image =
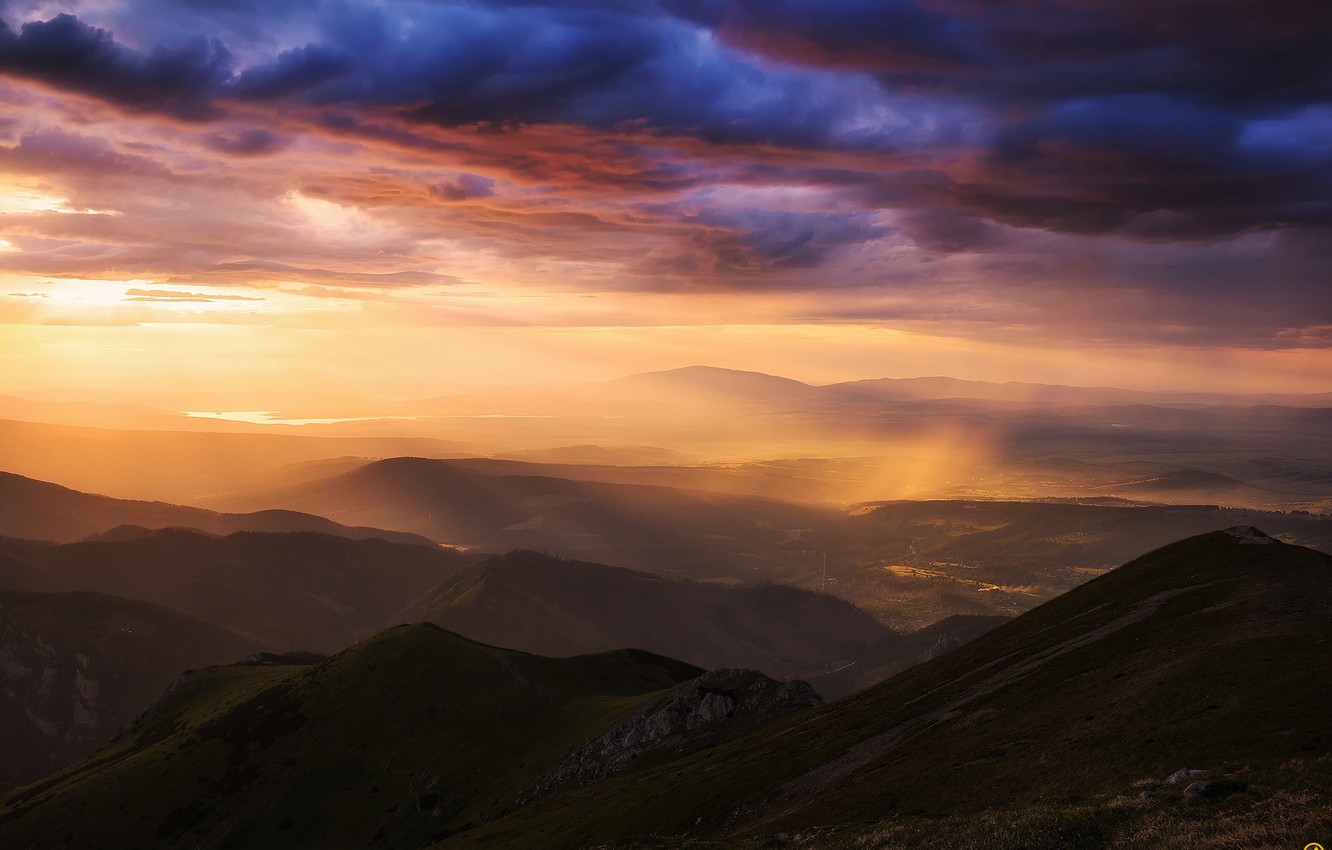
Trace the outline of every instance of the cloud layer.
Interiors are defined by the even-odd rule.
[[[53,203],[9,212],[0,226],[0,269],[15,275],[153,280],[193,294],[199,285],[298,288],[388,299],[412,292],[615,298],[616,311],[633,310],[633,298],[718,294],[750,297],[767,319],[924,325],[962,335],[1034,332],[1091,339],[1322,348],[1332,342],[1332,50],[1332,8],[1304,2],[1096,0],[994,4],[980,0],[606,0],[482,3],[315,0],[280,4],[147,0],[130,4],[14,3],[0,9],[0,94],[14,118],[0,123],[0,169]]]

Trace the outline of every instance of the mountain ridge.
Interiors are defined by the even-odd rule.
[[[898,815],[907,819],[995,812],[1035,805],[1034,801],[1127,792],[1152,778],[1159,783],[1182,765],[1207,767],[1219,775],[1246,770],[1257,785],[1280,783],[1284,761],[1327,755],[1332,723],[1324,708],[1332,690],[1332,656],[1325,647],[1332,620],[1332,556],[1255,535],[1212,532],[1159,549],[1040,606],[954,651],[806,715],[781,721],[741,742],[626,780],[619,779],[552,798],[438,846],[444,848],[495,846],[573,848],[655,834],[728,841],[796,833],[818,825],[868,823]],[[556,818],[576,826],[554,831]]]

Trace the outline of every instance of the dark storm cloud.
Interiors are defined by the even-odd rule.
[[[487,124],[500,128],[536,123],[567,123],[612,130],[627,124],[643,129],[697,136],[716,142],[760,142],[817,147],[849,144],[874,147],[907,144],[935,130],[928,122],[901,121],[891,127],[875,127],[856,112],[880,94],[868,80],[848,81],[839,76],[766,65],[720,46],[710,32],[669,15],[654,4],[600,4],[510,7],[451,4],[405,4],[386,7],[339,3],[310,10],[317,39],[240,68],[222,42],[197,35],[169,47],[133,48],[70,14],[0,30],[0,72],[97,97],[130,110],[163,112],[187,119],[204,118],[243,102],[385,108],[418,122],[447,126]],[[200,25],[223,12],[199,7]]]
[[[1332,5],[1301,2],[1155,2],[1124,0],[1072,3],[1043,0],[1006,4],[961,0],[898,2],[786,0],[760,3],[737,0],[722,19],[721,30],[733,44],[807,66],[870,71],[890,90],[922,91],[989,109],[993,131],[978,165],[946,193],[915,197],[917,205],[937,204],[1019,226],[1088,234],[1113,232],[1150,239],[1204,239],[1254,228],[1323,225],[1332,222],[1332,156],[1310,126],[1273,126],[1275,116],[1298,115],[1332,99]],[[1254,126],[1269,129],[1255,140]]]
[[[637,265],[636,270],[647,275],[677,278],[747,275],[784,270],[817,268],[839,249],[872,241],[888,234],[891,229],[875,224],[867,213],[818,213],[705,207],[696,211],[675,210],[673,214],[690,227],[687,235],[674,244],[658,250]],[[673,211],[659,208],[645,211],[660,216]],[[673,289],[677,284],[663,284]]]
[[[1332,4],[1278,0],[735,0],[617,0],[430,2],[146,0],[115,11],[102,4],[43,22],[11,21],[0,29],[0,74],[102,100],[122,110],[194,121],[190,142],[257,166],[280,160],[294,136],[400,157],[428,173],[399,191],[337,180],[329,200],[381,210],[412,197],[497,232],[521,219],[524,237],[553,256],[576,259],[600,228],[606,240],[638,238],[625,268],[658,284],[703,287],[834,286],[809,270],[835,268],[858,248],[887,251],[885,236],[924,250],[920,266],[896,254],[837,281],[888,289],[946,266],[993,276],[1005,293],[1034,280],[1054,291],[1094,278],[1181,296],[1180,312],[1215,294],[1229,310],[1266,285],[1281,300],[1283,321],[1324,298],[1332,202]],[[126,146],[78,152],[68,138],[31,133],[1,155],[13,164],[73,170],[75,158],[113,168]],[[1263,243],[1243,256],[1218,250],[1252,238]],[[1082,258],[1114,254],[1101,268]],[[1323,308],[1302,313],[1323,322]]]
[[[1332,6],[1306,3],[1115,0],[998,4],[969,0],[744,0],[716,4],[667,0],[587,0],[570,3],[406,3],[387,6],[312,1],[275,7],[246,0],[155,3],[160,34],[181,33],[186,21],[222,32],[248,48],[257,40],[243,22],[260,18],[309,40],[237,70],[227,46],[201,36],[138,51],[70,15],[0,30],[0,71],[102,98],[125,108],[199,119],[244,102],[389,109],[419,124],[504,128],[549,123],[694,136],[711,143],[768,144],[813,149],[927,152],[942,143],[980,148],[976,166],[941,193],[898,187],[898,203],[935,218],[978,216],[1017,226],[1156,239],[1206,238],[1256,228],[1329,224],[1332,181],[1325,136],[1278,123],[1332,99]],[[270,142],[256,134],[209,136],[210,147],[238,155],[268,153]]]
[[[41,81],[74,92],[95,97],[132,110],[163,112],[186,118],[205,118],[213,113],[211,99],[232,74],[231,55],[220,42],[198,36],[175,48],[158,47],[144,54],[117,43],[110,32],[87,25],[72,15],[62,14],[50,20],[25,23],[17,33],[6,22],[0,20],[0,73]]]
[[[736,0],[720,18],[722,30],[734,43],[806,64],[873,70],[892,86],[914,86],[963,95],[1001,96],[1008,102],[1037,102],[1116,93],[1172,93],[1211,103],[1296,104],[1326,97],[1332,60],[1326,47],[1332,24],[1332,6],[1301,0],[1081,0],[1026,0],[1014,3],[961,0]]]

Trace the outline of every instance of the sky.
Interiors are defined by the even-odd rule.
[[[59,386],[165,390],[208,381],[305,381],[314,372],[390,396],[434,387],[597,379],[698,363],[763,371],[815,382],[923,375],[1157,388],[1332,391],[1332,4],[1286,0],[913,0],[568,0],[561,2],[160,0],[0,1],[0,392]]]

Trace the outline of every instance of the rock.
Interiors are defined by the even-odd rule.
[[[955,635],[947,634],[942,634],[937,639],[935,645],[925,651],[922,656],[922,660],[927,661],[944,654],[962,645],[965,641],[964,639]]]
[[[554,791],[590,784],[630,768],[644,755],[660,752],[678,754],[703,748],[734,729],[743,733],[793,710],[820,705],[822,701],[805,681],[779,683],[754,670],[720,669],[681,684],[639,707],[635,712],[605,732],[569,753],[555,769],[538,781],[533,790],[516,801],[521,804]]]
[[[1241,544],[1254,545],[1264,545],[1277,542],[1275,539],[1253,526],[1236,526],[1225,530],[1226,533],[1238,539]]]
[[[1185,780],[1204,774],[1207,771],[1200,769],[1193,769],[1183,768],[1171,774],[1165,781],[1168,784],[1176,784]]]

